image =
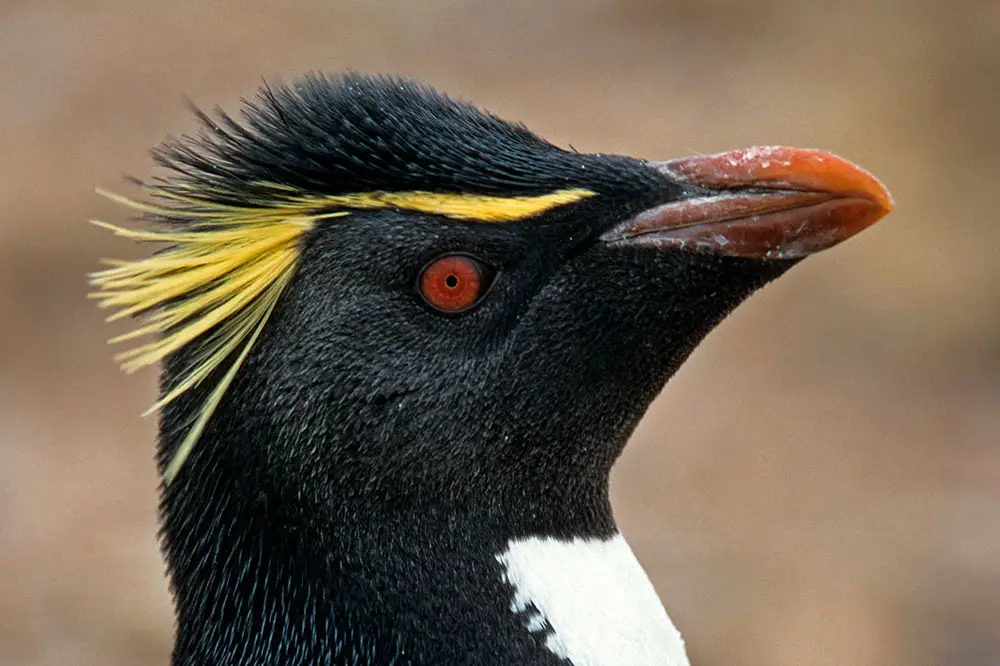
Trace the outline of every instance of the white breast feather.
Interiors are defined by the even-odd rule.
[[[536,629],[542,624],[530,612],[532,604],[553,629],[546,641],[548,649],[577,666],[689,666],[682,638],[665,611],[651,583],[622,536],[616,535],[609,539],[576,539],[569,541],[535,537],[511,540],[506,551],[496,556],[505,569],[505,579],[514,589],[513,613],[525,614],[526,625]]]

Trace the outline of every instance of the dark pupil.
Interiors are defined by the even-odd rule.
[[[448,288],[455,288],[459,285],[459,280],[457,276],[453,274],[449,274],[445,279],[445,283]]]

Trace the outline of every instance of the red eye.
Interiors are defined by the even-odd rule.
[[[468,255],[455,254],[443,256],[433,261],[425,267],[419,279],[419,290],[426,303],[440,311],[450,313],[456,313],[466,310],[478,302],[489,286],[485,269],[481,263]]]

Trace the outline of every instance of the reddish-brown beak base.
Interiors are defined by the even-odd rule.
[[[604,234],[601,239],[610,244],[651,246],[758,259],[797,259],[832,246],[869,227],[892,210],[893,202],[887,190],[874,176],[851,163],[827,152],[786,147],[757,147],[713,155],[690,157],[651,165],[673,181],[702,190],[699,194],[650,209]]]

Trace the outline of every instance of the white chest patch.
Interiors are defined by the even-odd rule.
[[[496,556],[505,569],[505,581],[515,589],[512,611],[523,615],[526,629],[535,632],[551,626],[546,642],[548,649],[577,666],[689,666],[682,638],[665,611],[651,583],[622,536],[616,535],[609,539],[575,539],[571,541],[535,537],[510,541],[506,551]]]

